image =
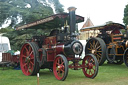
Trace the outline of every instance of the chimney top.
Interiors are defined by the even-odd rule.
[[[77,9],[74,7],[69,7],[68,10],[69,12],[74,11]]]

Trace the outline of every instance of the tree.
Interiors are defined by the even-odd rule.
[[[2,28],[0,29],[0,33],[6,33],[12,31],[13,31],[15,30],[10,28],[12,27],[8,27],[6,28]]]
[[[125,25],[128,25],[128,4],[127,4],[124,10],[124,16],[123,21]]]
[[[0,25],[4,23],[5,20],[10,19],[11,19],[11,23],[10,26],[13,27],[17,26],[18,25],[22,25],[26,23],[31,23],[29,22],[34,21],[45,17],[53,14],[53,10],[51,6],[49,5],[52,4],[53,4],[55,9],[56,13],[59,13],[64,11],[62,7],[64,6],[60,4],[59,0],[10,0],[12,1],[8,0],[0,0]],[[21,22],[19,22],[19,21],[19,16],[21,20]],[[29,5],[30,7],[27,6]]]
[[[4,23],[5,20],[10,19],[11,21],[10,27],[7,29],[15,28],[17,26],[29,23],[45,17],[53,14],[54,13],[52,7],[51,8],[50,4],[54,5],[54,6],[56,13],[59,13],[64,11],[62,7],[64,7],[60,4],[59,0],[0,0],[0,25]],[[31,39],[33,35],[38,34],[36,35],[44,34],[42,35],[47,35],[49,31],[49,29],[46,29],[42,31],[41,29],[41,32],[39,28],[39,30],[23,30],[17,31],[15,30],[9,31],[5,29],[1,29],[0,32],[7,32],[7,33],[3,35],[8,37],[10,41],[11,47],[14,50],[20,50],[21,47],[25,41],[26,37],[27,39]],[[31,6],[32,7],[27,7],[27,5]],[[19,19],[21,20],[19,23]]]

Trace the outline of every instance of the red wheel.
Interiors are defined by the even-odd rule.
[[[83,60],[82,65],[85,67],[83,68],[82,69],[85,76],[91,78],[95,78],[98,72],[98,65],[99,67],[98,62],[95,56],[91,54],[89,54],[85,56]]]
[[[35,49],[35,46],[36,44],[32,42],[28,42],[26,43],[22,46],[22,47],[20,55],[20,63],[21,69],[23,73],[23,74],[28,75],[26,76],[37,74],[35,73],[39,72],[39,65],[36,59],[36,56],[38,56],[37,49],[36,47]]]
[[[68,62],[65,56],[60,54],[58,55],[57,55],[54,61],[53,68],[54,75],[56,79],[64,81],[66,78],[68,74]]]

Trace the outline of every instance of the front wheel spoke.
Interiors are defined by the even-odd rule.
[[[85,71],[87,72],[88,69],[86,67]]]
[[[89,56],[88,61],[89,63],[91,59],[91,58]]]
[[[58,58],[57,63],[60,64],[60,59],[59,60]]]
[[[60,75],[60,69],[58,69],[57,72],[58,75]]]
[[[93,64],[95,62],[94,59],[91,59],[91,63]]]
[[[63,63],[65,62],[61,62],[61,65],[65,64]]]
[[[91,69],[89,69],[89,76],[91,73]]]
[[[56,65],[59,66],[60,65],[57,61]]]
[[[29,73],[29,67],[26,72]]]
[[[60,73],[63,74],[61,76],[63,77],[64,76],[64,72]]]
[[[35,58],[34,57],[32,54],[30,57],[31,60]]]
[[[63,72],[64,72],[64,69],[59,69]]]
[[[86,65],[89,63],[87,59],[85,62],[85,66]]]
[[[93,69],[95,73],[95,68],[93,68]]]
[[[88,67],[86,62],[83,66],[85,68],[87,68]]]
[[[62,64],[63,60],[61,57],[61,62]]]
[[[92,75],[93,74],[90,68],[90,75]]]

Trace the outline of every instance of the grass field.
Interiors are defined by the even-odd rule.
[[[59,81],[55,79],[57,78],[55,78],[53,73],[46,69],[44,71],[43,68],[40,72],[40,77],[39,79],[40,85],[128,85],[128,69],[124,64],[120,65],[108,64],[105,63],[104,65],[99,67],[99,71],[98,74],[95,79],[90,79],[84,76],[84,75],[82,71],[83,70],[71,70],[70,68],[69,73],[66,80],[64,81]],[[22,71],[20,70],[6,69],[8,70],[2,70],[2,68],[0,68],[0,85],[37,85],[37,77],[35,76],[27,76],[23,75]]]

